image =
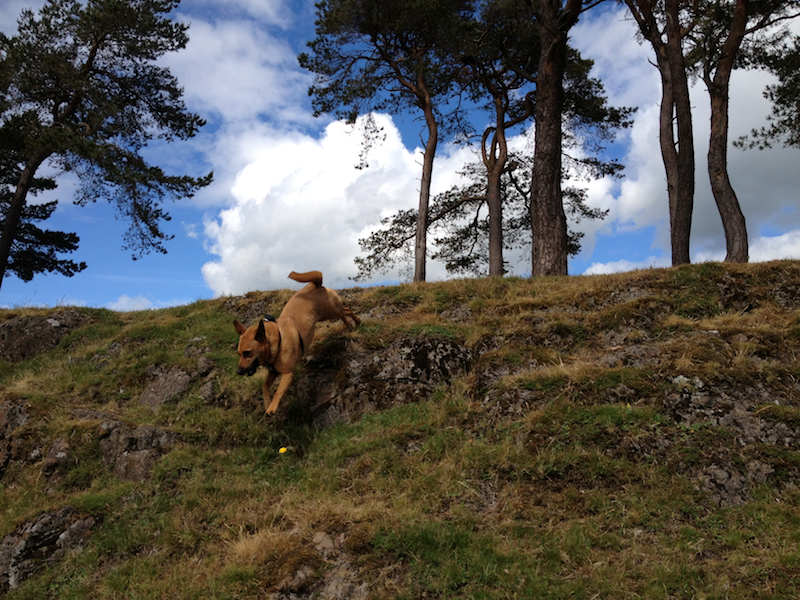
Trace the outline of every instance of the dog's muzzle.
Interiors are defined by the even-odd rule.
[[[238,375],[242,375],[251,376],[255,374],[259,366],[258,358],[255,358],[250,364],[247,368],[238,367],[237,372]]]

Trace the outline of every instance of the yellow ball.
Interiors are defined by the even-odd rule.
[[[280,447],[279,453],[283,454],[284,453],[288,450],[287,449],[286,447],[282,447],[281,449]]]

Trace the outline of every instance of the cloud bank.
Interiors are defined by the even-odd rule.
[[[414,156],[400,144],[399,134],[387,117],[378,119],[387,134],[387,140],[370,155],[370,167],[361,171],[355,168],[360,152],[360,135],[357,129],[339,122],[330,123],[319,140],[299,133],[270,136],[252,147],[253,158],[238,174],[231,190],[233,205],[205,221],[205,233],[209,242],[208,251],[220,258],[204,265],[202,274],[215,294],[237,294],[253,289],[268,289],[285,286],[289,271],[323,270],[328,285],[337,286],[347,285],[347,277],[356,273],[352,258],[359,252],[357,240],[367,234],[366,224],[379,222],[381,217],[407,205],[414,196],[416,182]]]

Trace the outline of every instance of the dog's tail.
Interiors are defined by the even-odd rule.
[[[298,282],[305,283],[312,282],[318,287],[322,287],[323,278],[323,274],[319,271],[312,271],[304,273],[298,273],[293,271],[289,274],[289,278],[290,278]]]

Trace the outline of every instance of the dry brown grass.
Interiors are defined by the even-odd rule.
[[[467,280],[341,291],[357,313],[378,315],[350,333],[338,323],[319,326],[317,344],[341,335],[366,348],[380,348],[405,335],[445,337],[474,349],[473,371],[441,388],[427,401],[367,415],[355,424],[318,431],[300,421],[266,422],[260,412],[260,380],[235,377],[232,316],[254,311],[278,313],[293,291],[260,292],[167,310],[117,315],[103,314],[55,351],[23,365],[0,365],[0,401],[25,400],[34,419],[14,441],[25,451],[10,465],[0,490],[0,533],[5,534],[41,511],[69,504],[99,519],[88,546],[11,594],[10,598],[227,598],[240,600],[306,594],[340,563],[322,558],[313,537],[322,532],[341,541],[340,555],[376,598],[477,598],[520,597],[632,599],[705,598],[797,598],[800,581],[798,543],[800,462],[792,445],[738,442],[737,433],[706,420],[687,427],[672,413],[695,394],[719,389],[763,422],[800,428],[796,379],[800,373],[799,266],[793,262],[759,265],[704,265],[594,277]],[[114,412],[131,425],[153,424],[178,431],[184,440],[160,461],[153,480],[138,485],[115,479],[101,463],[91,424],[70,416],[75,407]],[[228,400],[225,407],[201,404],[194,389],[177,403],[154,413],[136,403],[151,364],[192,366],[184,353],[188,340],[201,336],[209,347]],[[699,478],[707,467],[744,472],[758,461],[774,469],[763,480],[748,482],[746,503],[721,507]],[[83,484],[48,481],[31,451],[45,448],[59,435],[82,452]],[[449,322],[446,311],[468,307],[472,319]],[[124,345],[118,361],[101,362],[114,342]],[[685,390],[673,381],[680,375],[689,381]],[[300,570],[308,574],[305,585],[295,583]]]

